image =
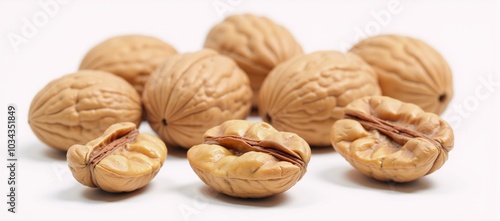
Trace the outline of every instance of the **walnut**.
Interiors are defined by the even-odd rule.
[[[156,176],[163,164],[167,155],[167,149],[164,143],[158,138],[152,135],[143,133],[139,133],[134,123],[126,122],[111,125],[103,134],[84,145],[77,144],[70,147],[67,153],[67,161],[70,169],[76,180],[84,185],[91,187],[97,187],[108,192],[129,192],[144,187]]]
[[[259,96],[259,115],[267,122],[280,131],[287,131],[296,133],[303,138],[312,146],[330,146],[329,131],[332,124],[343,116],[343,108],[352,101],[361,97],[380,94],[380,90],[374,70],[360,58],[354,54],[345,54],[334,51],[322,51],[296,57],[278,65],[269,75],[263,83]]]
[[[191,147],[187,155],[191,166],[202,181],[218,191],[232,196],[246,198],[257,198],[269,196],[284,192],[296,184],[304,175],[311,156],[310,146],[296,134],[287,132],[280,132],[265,122],[255,123],[243,120],[229,120],[220,125],[210,129],[204,135],[204,143]]]
[[[382,181],[410,182],[435,171],[444,164],[448,157],[448,152],[452,150],[454,142],[453,130],[447,123],[434,113],[426,112],[416,105],[403,102],[386,96],[375,96],[371,97],[365,97],[354,101],[345,108],[345,118],[334,123],[331,129],[330,137],[334,148],[355,168],[366,175]]]
[[[147,114],[147,119],[152,129],[170,146],[176,146],[188,148],[203,141],[203,134],[210,128],[230,119],[245,119],[250,110],[252,93],[247,75],[229,58],[219,54],[215,50],[205,49],[197,52],[175,55],[167,59],[151,76],[143,93],[143,103]]]
[[[140,97],[135,89],[127,82],[123,79],[107,72],[91,70],[83,70],[75,73],[66,75],[51,82],[44,87],[34,98],[31,104],[28,117],[30,126],[32,130],[39,139],[48,145],[57,149],[65,151],[74,144],[86,143],[104,132],[111,124],[122,122],[132,122],[139,126],[141,120],[142,110]]]
[[[170,45],[159,39],[151,36],[137,35],[124,35],[110,38],[102,42],[87,52],[80,65],[80,70],[87,69],[107,71],[123,78],[135,87],[139,94],[142,94],[144,85],[147,80],[156,67],[168,57],[178,52]]]
[[[421,107],[423,110],[439,114],[443,113],[453,96],[452,73],[445,59],[434,49],[423,41],[409,37],[394,35],[380,35],[363,40],[355,45],[350,51],[356,53],[368,63],[373,66],[378,76],[381,89],[383,95],[395,98],[405,102],[413,103]]]
[[[254,94],[258,94],[261,85],[268,73],[278,64],[292,57],[303,54],[301,46],[287,29],[266,17],[257,16],[252,14],[236,14],[228,17],[223,21],[212,28],[206,38],[205,47],[214,49],[234,59],[241,69],[249,76],[252,89]],[[253,106],[257,108],[257,96],[254,96],[253,102]]]

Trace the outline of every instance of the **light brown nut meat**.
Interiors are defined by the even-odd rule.
[[[292,57],[303,54],[301,46],[287,29],[268,18],[249,14],[236,14],[228,17],[223,21],[212,28],[206,37],[205,47],[214,49],[234,59],[239,66],[248,74],[254,94],[258,94],[261,85],[268,73],[278,64]],[[253,97],[253,106],[257,107],[257,96]]]
[[[423,41],[409,37],[394,35],[381,35],[366,39],[356,44],[350,51],[356,53],[368,63],[373,66],[378,75],[380,86],[382,91],[382,95],[392,97],[402,101],[416,104],[426,111],[438,114],[443,113],[453,96],[452,73],[445,59],[435,50]]]
[[[393,98],[381,96],[375,96],[358,99],[354,101],[345,108],[345,118],[334,123],[331,129],[330,136],[333,147],[355,168],[366,175],[382,181],[410,182],[435,171],[444,164],[448,157],[448,152],[453,149],[454,141],[453,130],[447,123],[434,113],[426,112],[414,104],[402,102]]]
[[[139,133],[134,124],[129,122],[112,124],[101,136],[84,145],[77,144],[72,146],[67,153],[67,159],[70,170],[77,181],[84,185],[91,187],[97,187],[109,192],[129,192],[143,187],[149,183],[156,175],[162,166],[167,156],[167,148],[163,142],[155,136],[143,133]]]
[[[254,123],[243,120],[230,120],[207,131],[204,136],[205,142],[190,148],[187,154],[190,165],[203,182],[218,191],[231,196],[245,198],[261,198],[284,192],[296,184],[304,175],[311,156],[311,151],[308,144],[296,134],[287,132],[279,132],[267,123]]]
[[[321,51],[291,59],[277,66],[265,80],[260,92],[259,109],[259,115],[267,122],[280,131],[287,131],[296,133],[303,138],[312,146],[330,146],[329,131],[332,124],[343,116],[343,108],[352,101],[363,96],[380,95],[380,89],[378,85],[376,75],[371,67],[354,54],[345,54],[334,51]]]
[[[143,96],[143,101],[147,114],[147,119],[154,131],[170,146],[178,146],[187,148],[203,142],[203,134],[210,128],[230,119],[245,119],[250,110],[252,93],[247,76],[230,58],[219,54],[215,51],[210,49],[205,49],[197,52],[175,55],[166,60],[152,75],[146,86]]]
[[[139,35],[124,35],[110,38],[102,42],[87,52],[80,65],[80,70],[85,69],[100,70],[109,72],[118,75],[126,80],[135,87],[137,91],[141,94],[145,83],[156,67],[168,57],[177,53],[175,48],[161,40],[155,37]]]
[[[115,123],[128,121],[139,125],[141,121],[142,110],[140,97],[133,87],[127,82],[121,78],[107,72],[90,70],[83,70],[75,73],[66,75],[51,82],[44,87],[34,98],[31,104],[29,112],[29,123],[32,130],[39,139],[48,145],[57,149],[65,151],[73,144],[82,143],[86,143],[103,133],[109,126]]]

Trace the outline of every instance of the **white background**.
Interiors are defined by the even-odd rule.
[[[24,1],[2,0],[0,4],[0,71],[1,75],[0,134],[2,146],[0,160],[6,163],[7,107],[9,103],[17,105],[18,137],[18,183],[17,214],[7,213],[7,168],[3,165],[0,172],[0,220],[101,220],[106,218],[131,220],[153,218],[157,220],[297,220],[313,218],[327,220],[473,220],[500,220],[500,147],[499,142],[500,80],[499,57],[500,3],[493,1],[398,1],[400,11],[382,24],[372,15],[388,9],[389,0],[369,1],[258,1],[240,0],[172,1],[70,1],[60,6],[56,12],[40,25],[32,36],[25,36],[27,41],[17,47],[9,41],[8,35],[21,35],[25,19],[30,21],[44,12],[39,4],[49,0]],[[29,105],[35,94],[51,80],[76,70],[85,53],[96,44],[115,35],[135,33],[156,36],[173,45],[180,53],[201,49],[208,30],[227,14],[249,12],[267,16],[288,28],[302,45],[307,53],[319,50],[342,50],[341,43],[353,44],[357,28],[367,34],[394,33],[407,35],[422,39],[442,53],[453,69],[455,96],[443,117],[451,122],[455,132],[455,148],[449,153],[449,159],[440,170],[415,182],[404,184],[382,183],[363,177],[331,148],[314,149],[307,173],[302,180],[284,194],[261,200],[241,200],[214,193],[201,182],[189,166],[183,150],[170,149],[165,165],[147,188],[128,194],[110,194],[80,185],[71,175],[65,161],[65,154],[51,149],[37,139],[27,124]],[[481,82],[490,78],[495,85],[488,89]],[[141,128],[141,132],[153,132],[145,122]],[[478,97],[477,90],[487,95]],[[373,27],[366,33],[366,26]]]

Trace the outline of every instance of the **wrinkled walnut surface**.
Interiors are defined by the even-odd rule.
[[[330,136],[333,147],[354,167],[365,175],[384,181],[409,182],[436,171],[444,164],[448,157],[448,152],[452,150],[454,142],[453,130],[447,123],[434,113],[426,112],[416,105],[402,102],[393,98],[382,96],[373,96],[359,99],[354,101],[345,108],[345,118],[334,123],[330,132]]]
[[[334,51],[321,51],[291,59],[277,66],[265,80],[260,92],[259,109],[259,116],[278,130],[293,132],[305,139],[312,146],[330,146],[329,131],[332,124],[343,116],[343,108],[352,101],[363,96],[380,95],[380,90],[374,70],[355,54],[345,54]]]
[[[129,192],[140,188],[148,184],[156,175],[163,164],[167,155],[167,149],[164,143],[158,138],[150,134],[139,133],[134,124],[129,122],[113,124],[99,137],[91,141],[85,145],[75,144],[68,150],[67,155],[68,164],[71,171],[76,180],[84,185],[91,187],[97,187],[109,192]]]
[[[268,73],[278,64],[292,57],[303,54],[301,46],[287,29],[268,18],[251,14],[236,14],[228,17],[223,21],[212,28],[208,34],[205,43],[205,47],[214,49],[234,59],[239,66],[249,77],[254,94],[258,94],[261,85]],[[257,106],[257,96],[254,96],[253,105]]]
[[[373,66],[378,76],[380,85],[382,91],[382,95],[392,97],[405,102],[413,103],[421,107],[425,111],[439,114],[443,113],[453,96],[453,89],[452,74],[449,66],[444,58],[434,49],[423,41],[410,37],[394,35],[381,35],[365,39],[355,45],[350,51],[362,57],[367,63]]]
[[[87,69],[107,71],[123,78],[135,87],[139,94],[142,94],[145,83],[151,74],[161,62],[168,57],[177,53],[175,48],[161,40],[155,37],[139,35],[124,35],[110,38],[97,45],[87,52],[80,65],[80,70]]]
[[[147,112],[147,119],[154,131],[170,146],[178,146],[187,148],[203,142],[203,135],[205,131],[230,119],[245,119],[250,110],[252,93],[247,76],[243,72],[230,58],[219,54],[215,51],[210,49],[205,49],[197,52],[175,55],[166,60],[152,75],[146,86],[143,96],[144,107]]]
[[[204,136],[205,142],[188,149],[188,159],[192,168],[205,183],[218,191],[235,197],[252,198],[266,197],[286,191],[302,178],[306,171],[311,156],[310,147],[302,138],[295,134],[287,132],[279,132],[267,123],[254,123],[243,120],[231,120],[207,131]]]
[[[133,87],[123,79],[107,72],[90,70],[83,70],[76,73],[66,75],[51,82],[44,87],[34,98],[31,104],[29,112],[29,123],[32,130],[39,139],[48,145],[57,149],[65,151],[74,144],[86,143],[103,133],[110,125],[120,122],[132,122],[139,126],[141,120],[142,110],[140,97]]]

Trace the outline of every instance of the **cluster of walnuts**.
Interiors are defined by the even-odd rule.
[[[108,134],[122,134],[115,123],[132,122],[138,127],[143,119],[147,120],[151,127],[166,145],[186,148],[191,165],[206,184],[218,183],[216,189],[227,194],[242,197],[262,197],[285,191],[302,177],[310,157],[310,146],[332,146],[355,167],[365,174],[380,180],[411,181],[438,169],[444,162],[453,145],[453,134],[450,127],[437,116],[442,113],[453,96],[452,77],[450,69],[444,58],[428,44],[414,38],[396,35],[379,35],[359,41],[349,52],[323,51],[304,53],[302,47],[289,31],[268,18],[247,14],[231,15],[209,31],[203,50],[187,53],[179,53],[169,44],[151,36],[133,35],[113,37],[97,45],[85,55],[78,71],[52,81],[34,97],[29,113],[29,123],[37,137],[51,147],[65,151],[77,144],[93,143],[86,146],[85,154],[77,151],[71,159],[80,159],[79,169],[89,165],[94,167],[120,144],[135,142],[137,134],[127,139]],[[277,191],[252,192],[252,188],[235,189],[224,175],[210,174],[211,170],[218,171],[217,162],[201,162],[222,154],[217,146],[232,150],[225,154],[243,157],[248,151],[270,155],[269,160],[284,161],[293,165],[293,182]],[[253,109],[266,123],[254,126],[235,120],[247,118]],[[89,186],[99,186],[94,178],[75,171],[70,164],[73,174]],[[421,151],[429,159],[421,165],[408,155]],[[210,135],[214,128],[229,127],[217,136]],[[417,168],[404,175],[406,166]],[[157,170],[148,172],[151,179],[156,174]],[[420,147],[429,148],[436,151],[423,151]],[[279,130],[290,134],[275,135]],[[266,142],[266,135],[275,137]],[[265,179],[277,179],[267,174]],[[116,191],[130,191],[139,187]],[[414,145],[408,150],[407,143]],[[165,158],[166,152],[158,157]],[[108,131],[113,124],[114,131]]]

